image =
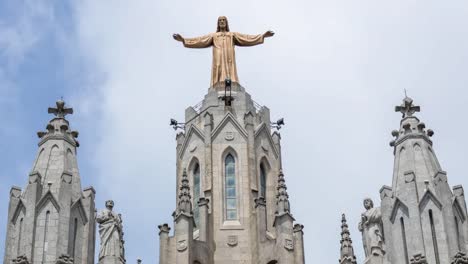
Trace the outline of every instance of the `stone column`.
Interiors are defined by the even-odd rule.
[[[158,226],[159,230],[160,247],[159,250],[160,253],[159,258],[159,263],[162,264],[167,263],[168,259],[168,258],[167,254],[170,249],[169,248],[169,235],[170,229],[171,229],[167,223]]]
[[[204,124],[205,146],[205,174],[203,178],[202,187],[204,191],[209,190],[211,190],[212,186],[212,146],[211,137],[213,126],[213,115],[208,112],[207,111],[204,115]]]
[[[295,264],[304,264],[305,262],[304,246],[303,239],[303,230],[304,226],[300,224],[295,224],[293,228],[293,232],[295,244]]]
[[[257,216],[257,229],[259,241],[262,242],[266,241],[266,232],[267,228],[266,223],[266,202],[264,197],[260,197],[255,199],[255,205]]]
[[[176,264],[183,264],[192,263],[192,252],[193,232],[194,220],[192,215],[188,214],[182,212],[177,215],[175,221],[176,257]]]
[[[208,223],[208,219],[209,199],[202,197],[198,200],[199,212],[199,240],[202,241],[207,242],[209,233],[208,235],[209,230]]]

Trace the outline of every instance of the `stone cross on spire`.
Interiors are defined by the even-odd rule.
[[[418,112],[420,112],[420,106],[414,106],[413,103],[413,99],[412,99],[409,97],[406,96],[404,97],[402,105],[398,106],[395,107],[395,112],[401,112],[403,116],[402,115],[403,118],[411,116],[415,113]]]
[[[56,108],[50,107],[48,108],[48,112],[49,114],[53,114],[57,117],[59,118],[63,118],[68,114],[73,114],[73,108],[66,108],[65,106],[65,102],[61,99],[56,102]]]

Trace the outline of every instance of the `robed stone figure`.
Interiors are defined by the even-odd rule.
[[[211,75],[211,86],[213,87],[220,82],[224,83],[226,78],[230,78],[232,82],[239,82],[237,73],[234,46],[252,46],[262,44],[265,38],[273,36],[275,32],[268,31],[263,34],[255,35],[248,35],[235,32],[230,32],[227,17],[221,16],[218,19],[217,28],[216,32],[204,36],[193,38],[185,38],[178,34],[173,35],[174,39],[183,43],[184,46],[188,48],[202,48],[213,47],[213,53]]]
[[[105,203],[107,209],[103,209],[97,216],[96,220],[99,225],[100,242],[99,261],[100,264],[121,263],[125,263],[123,233],[123,228],[121,216],[113,211],[114,203],[111,199]]]
[[[385,254],[384,247],[383,227],[382,222],[382,216],[380,208],[374,208],[373,200],[366,198],[363,203],[366,210],[365,212],[361,214],[361,220],[358,227],[362,234],[363,244],[366,256],[366,260],[372,259],[376,257],[381,258]],[[367,261],[365,263],[372,263]]]

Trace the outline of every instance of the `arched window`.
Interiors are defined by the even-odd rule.
[[[266,172],[264,164],[262,163],[260,166],[260,196],[266,199]]]
[[[230,154],[228,154],[225,159],[225,197],[226,219],[229,220],[235,220],[238,218],[237,211],[237,205],[236,184],[235,165],[235,161],[234,157]]]
[[[200,216],[199,210],[198,201],[200,197],[201,190],[200,183],[200,167],[198,163],[194,165],[193,174],[193,197],[194,211],[193,209],[195,223],[196,225],[196,229],[198,229],[199,223],[199,214]]]

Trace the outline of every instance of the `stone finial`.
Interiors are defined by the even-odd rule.
[[[49,114],[53,114],[57,117],[59,118],[63,118],[68,114],[73,114],[73,108],[66,108],[65,106],[65,102],[61,99],[56,102],[56,108],[50,107],[48,108],[48,112]]]
[[[160,230],[159,234],[160,236],[163,232],[164,233],[168,234],[169,233],[171,229],[167,223],[165,223],[161,225],[158,225],[159,230]]]
[[[277,199],[277,204],[276,213],[280,215],[286,213],[290,213],[290,208],[289,197],[288,195],[283,172],[280,169],[280,172],[278,176]]]
[[[305,225],[299,224],[295,224],[293,228],[293,232],[303,232],[304,226]]]
[[[21,255],[19,256],[15,259],[12,260],[12,263],[15,264],[29,264],[28,257],[27,259],[26,255]]]
[[[342,214],[341,236],[340,245],[341,243],[340,252],[340,258],[339,263],[342,264],[356,264],[356,258],[354,254],[354,251],[346,218],[345,214]]]
[[[413,99],[410,98],[406,96],[403,100],[403,101],[402,105],[398,106],[395,107],[395,112],[401,112],[403,118],[411,116],[415,113],[418,112],[420,112],[420,106],[414,106],[413,103]]]
[[[74,259],[69,256],[70,255],[63,254],[61,255],[60,255],[56,262],[56,264],[72,264],[74,263]]]
[[[181,183],[179,195],[179,199],[178,204],[177,213],[183,213],[191,215],[192,213],[192,204],[191,199],[189,182],[186,169],[184,169],[181,181]]]
[[[421,254],[417,254],[413,256],[410,261],[411,264],[428,264],[427,260],[425,256]]]

